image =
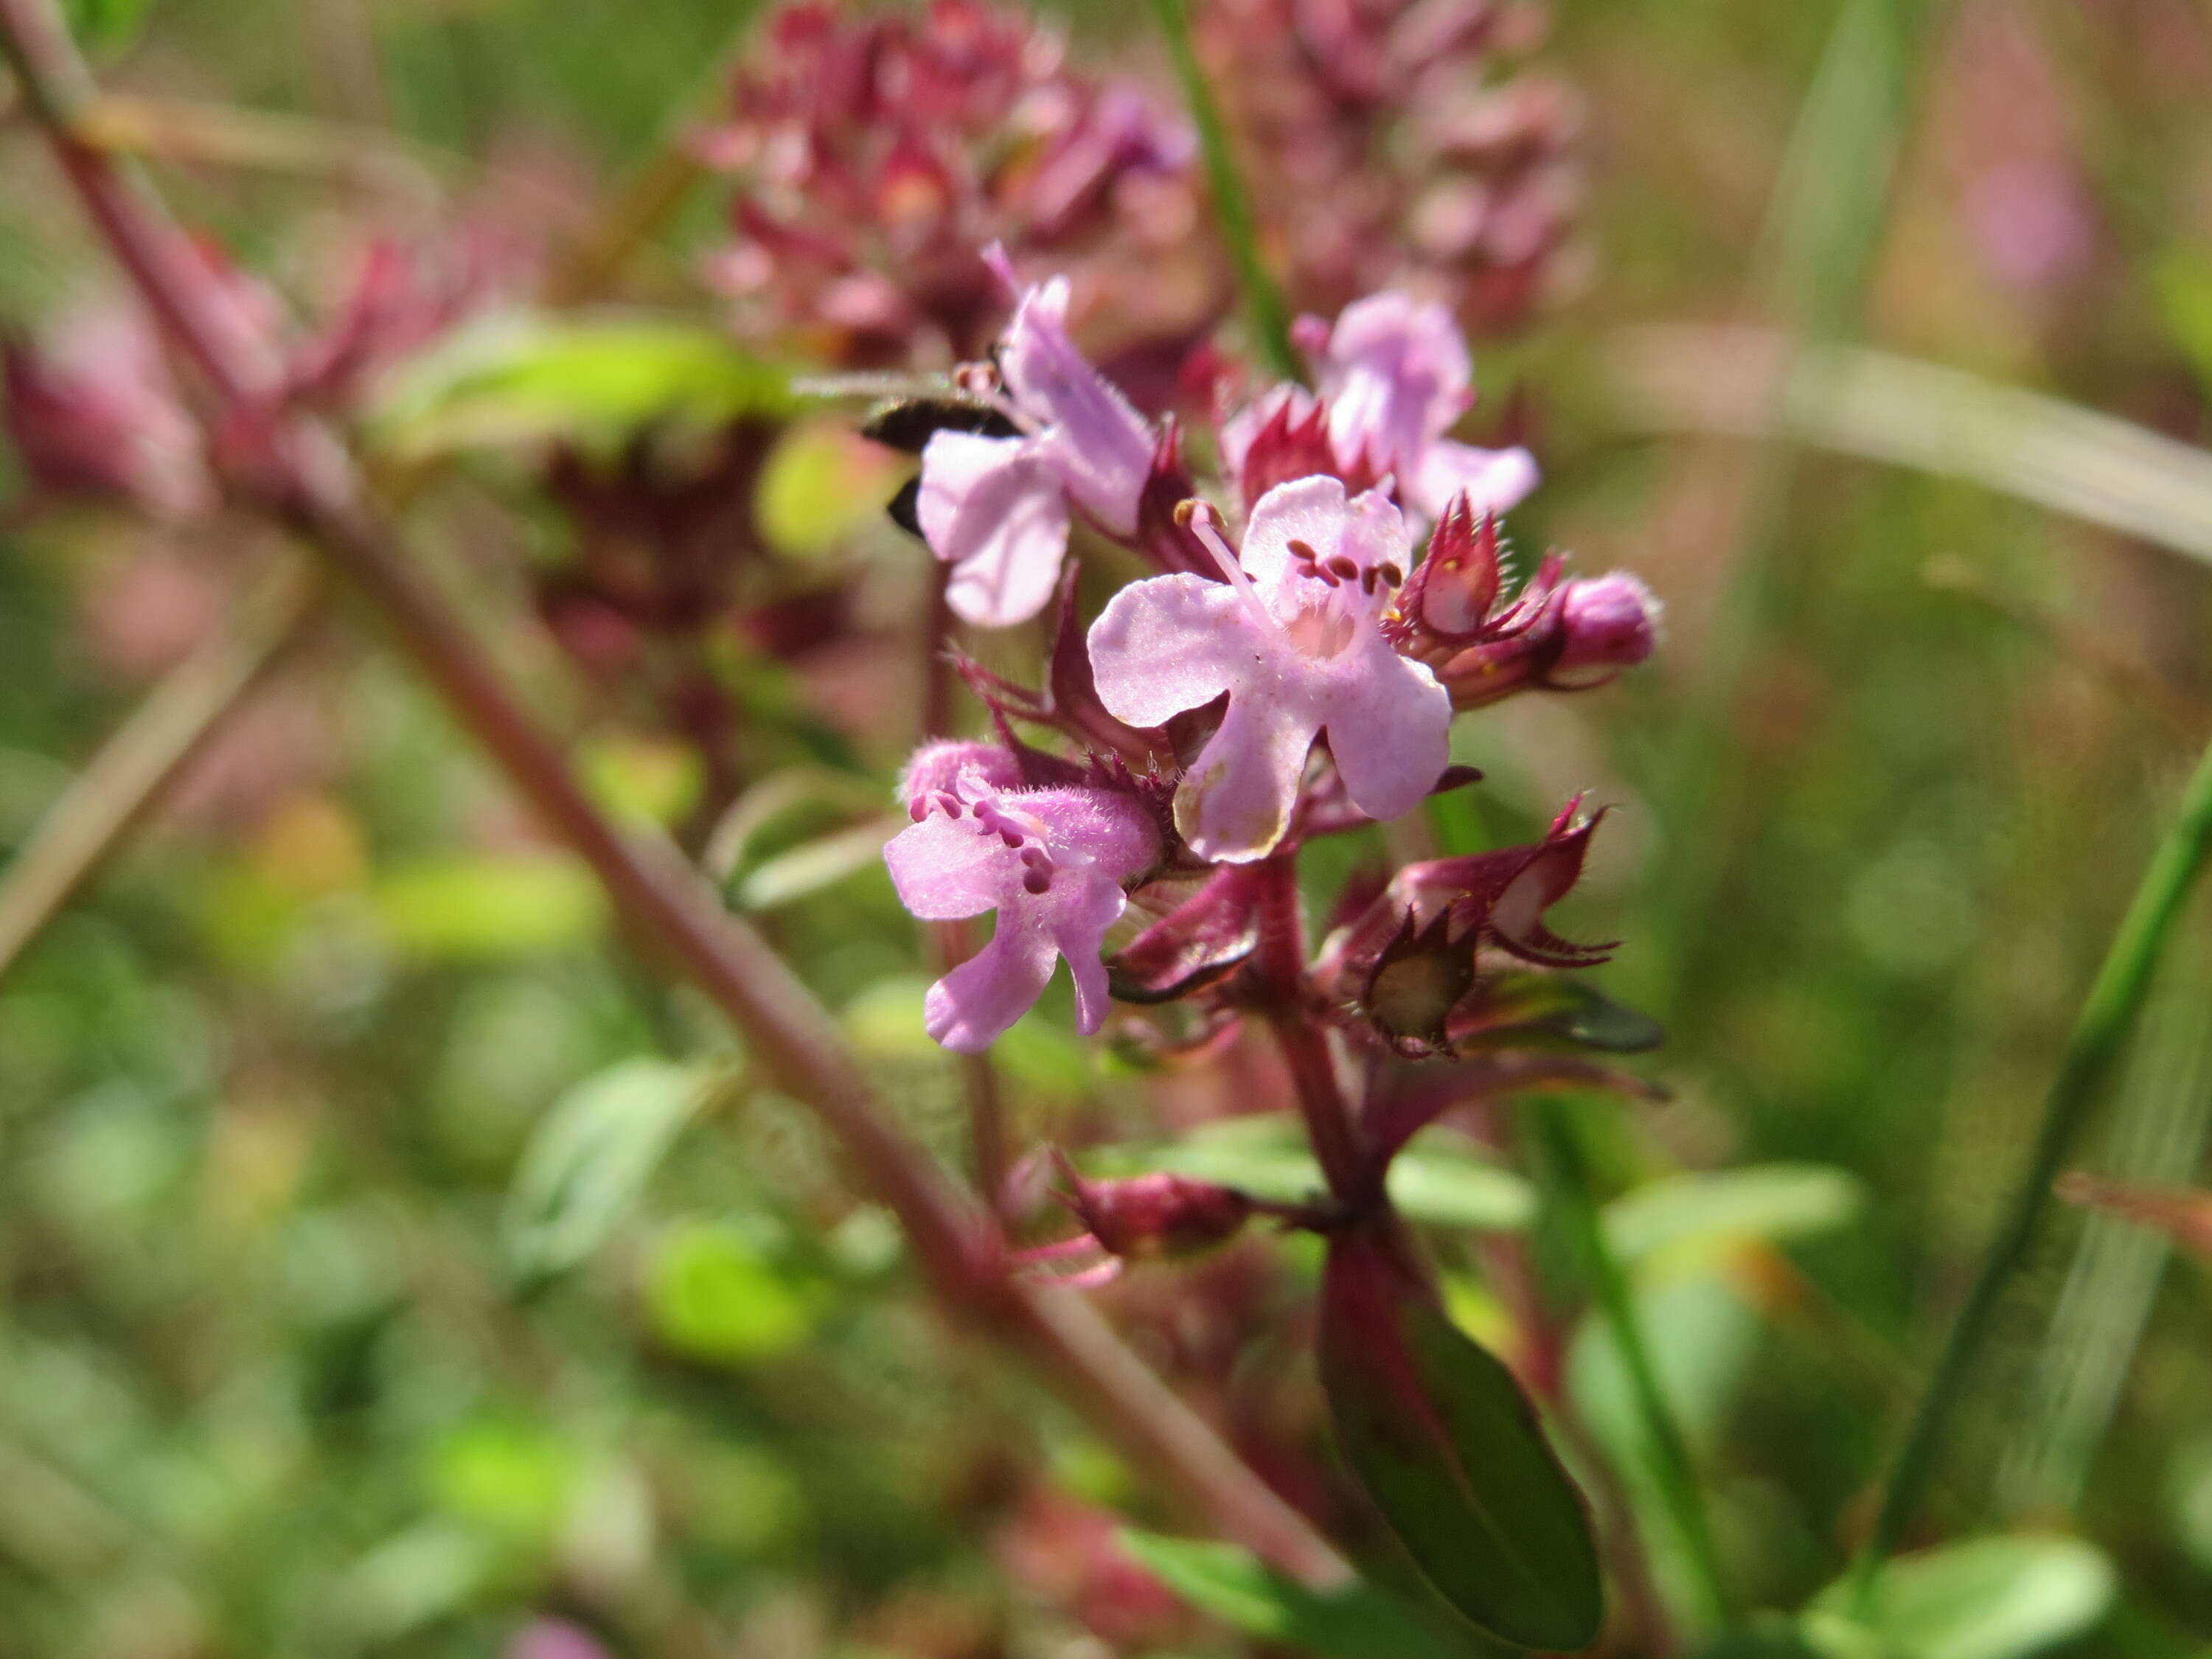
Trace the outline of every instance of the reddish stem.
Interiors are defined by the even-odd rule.
[[[1264,1012],[1291,1078],[1301,1115],[1332,1196],[1353,1210],[1367,1207],[1380,1196],[1379,1182],[1367,1176],[1353,1119],[1341,1089],[1326,1027],[1317,1021],[1307,981],[1304,930],[1297,888],[1294,854],[1279,854],[1260,865],[1260,937],[1254,960],[1265,994]]]

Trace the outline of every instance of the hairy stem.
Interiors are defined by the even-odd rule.
[[[1587,1160],[1569,1109],[1557,1098],[1531,1102],[1528,1108],[1552,1176],[1550,1197],[1579,1257],[1600,1316],[1621,1358],[1650,1455],[1650,1469],[1686,1552],[1705,1617],[1723,1625],[1733,1618],[1734,1607],[1686,1441],[1662,1389],[1634,1306],[1628,1279],[1606,1237]]]
[[[1255,224],[1220,112],[1194,48],[1185,0],[1152,0],[1152,10],[1183,91],[1200,141],[1217,218],[1231,256],[1248,316],[1261,354],[1272,372],[1291,380],[1302,378],[1301,364],[1291,342],[1287,308],[1266,266],[1259,245]]]
[[[1306,992],[1304,930],[1298,902],[1294,854],[1276,854],[1260,866],[1260,942],[1254,959],[1265,988],[1265,1013],[1289,1073],[1309,1137],[1334,1199],[1355,1209],[1374,1200],[1381,1193],[1381,1172],[1369,1170],[1347,1101],[1344,1097],[1326,1030],[1315,1021]]]
[[[2045,1099],[2042,1122],[2027,1168],[2014,1192],[1929,1382],[1887,1480],[1877,1519],[1855,1568],[1856,1594],[1863,1600],[1881,1561],[1897,1548],[1923,1498],[1944,1439],[2007,1283],[2023,1260],[2052,1197],[2051,1185],[2076,1144],[2137,1014],[2167,939],[2197,878],[2212,851],[2212,746],[2208,748],[2185,789],[2179,811],[2148,864],[2082,1006],[2059,1069]]]
[[[664,842],[629,840],[602,816],[483,652],[374,513],[353,459],[327,426],[295,412],[270,422],[264,469],[277,480],[269,503],[367,596],[398,644],[546,824],[593,868],[629,930],[686,974],[743,1032],[763,1071],[823,1118],[873,1193],[897,1213],[931,1285],[949,1310],[1006,1340],[1129,1456],[1224,1533],[1310,1584],[1337,1583],[1350,1576],[1343,1559],[1126,1349],[1086,1304],[1012,1276],[994,1226],[900,1127],[868,1084],[828,1013],[757,933],[725,911],[710,885]],[[88,210],[150,308],[206,374],[229,414],[256,407],[276,382],[269,347],[218,302],[207,268],[156,201],[71,137],[70,115],[91,94],[89,77],[51,0],[0,0],[0,44]]]

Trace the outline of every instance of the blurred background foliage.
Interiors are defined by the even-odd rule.
[[[1097,1513],[1161,1524],[1138,1480],[1023,1381],[950,1340],[914,1294],[889,1218],[851,1196],[810,1120],[756,1082],[712,1017],[625,952],[588,878],[544,842],[370,634],[336,623],[317,631],[120,859],[0,982],[0,1651],[137,1659],[265,1654],[802,1656],[1224,1651],[1231,1634],[1100,1577]],[[1954,365],[2205,444],[2212,386],[2212,16],[2188,0],[1562,3],[1538,58],[1581,90],[1589,196],[1564,291],[1523,333],[1477,349],[1489,409],[1516,407],[1548,472],[1515,538],[1644,574],[1671,607],[1662,659],[1609,690],[1469,718],[1458,742],[1489,781],[1435,824],[1447,845],[1526,836],[1578,787],[1615,804],[1574,920],[1628,943],[1606,982],[1665,1018],[1673,1101],[1609,1134],[1615,1225],[1749,1601],[1795,1607],[1838,1573],[1877,1468],[2014,1170],[2075,1007],[2212,713],[2212,586],[2201,563],[1969,485],[1812,451],[1684,434],[1701,385],[1621,386],[1645,324],[1759,322]],[[568,231],[715,91],[751,19],[733,0],[156,0],[113,23],[106,69],[122,90],[315,117],[404,187],[189,161],[160,168],[184,211],[283,283],[351,218],[447,198]],[[1966,1628],[1904,1644],[1926,1656],[1996,1659],[2065,1637],[2085,1652],[2185,1656],[2212,1644],[2212,1314],[2206,1276],[2118,1223],[2066,1214],[2040,1245],[1950,1450],[1933,1525],[1990,1513],[2094,1539],[2118,1576],[2038,1559],[2058,1610],[2027,1637]],[[912,726],[882,661],[831,728],[804,714],[819,691],[764,655],[738,670],[787,799],[768,799],[726,872],[924,1132],[958,1157],[955,1068],[921,1034],[916,939],[873,857],[873,813]],[[167,545],[89,514],[7,532],[0,558],[0,845],[15,845],[260,546]],[[2212,920],[2200,906],[2172,956],[2088,1166],[2176,1182],[2203,1174]],[[825,428],[771,462],[767,533],[787,555],[920,592],[915,553],[872,518],[896,477]],[[1023,1136],[1149,1143],[1194,1114],[1073,1035],[1049,1000],[999,1055]],[[27,323],[110,283],[30,133],[0,126],[0,315]],[[699,786],[666,734],[585,700],[542,637],[505,627],[500,642],[609,800],[673,823]],[[1468,1328],[1512,1340],[1466,1237],[1528,1228],[1536,1206],[1520,1176],[1446,1144],[1407,1165]],[[517,611],[511,561],[558,527],[489,513],[490,459],[429,487],[420,539],[486,619]],[[721,192],[702,188],[630,275],[632,301],[703,312],[696,259],[720,233]],[[1618,1361],[1587,1337],[1571,1357],[1583,1410],[1644,1495]],[[1160,1358],[1218,1335],[1141,1273],[1106,1298]],[[1273,1151],[1231,1123],[1180,1140],[1176,1157],[1260,1185]],[[1312,1271],[1298,1246],[1266,1243],[1206,1268],[1230,1299],[1253,1251]],[[1079,44],[1134,25],[1069,6]],[[1223,1386],[1283,1362],[1254,1341]]]

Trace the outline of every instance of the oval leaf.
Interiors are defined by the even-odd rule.
[[[550,440],[602,444],[660,422],[711,428],[746,416],[781,419],[795,406],[786,370],[746,354],[717,330],[654,318],[557,319],[523,313],[494,317],[461,329],[393,374],[368,417],[368,430],[378,447],[402,459],[416,459],[460,450]]]
[[[1607,1206],[1604,1224],[1612,1249],[1625,1261],[1689,1243],[1724,1244],[1754,1239],[1778,1242],[1808,1237],[1846,1225],[1858,1216],[1866,1196],[1860,1182],[1845,1170],[1817,1164],[1777,1164],[1662,1177],[1638,1187]]]
[[[2012,1536],[1972,1540],[1893,1559],[1881,1566],[1866,1601],[1856,1605],[1849,1581],[1824,1591],[1814,1607],[1869,1632],[1885,1649],[1916,1659],[2022,1659],[2081,1636],[2104,1618],[2116,1590],[2114,1574],[2101,1553],[2082,1540],[2055,1536]]]
[[[1455,1328],[1425,1288],[1412,1282],[1380,1242],[1362,1232],[1332,1238],[1323,1285],[1318,1355],[1322,1385],[1345,1461],[1416,1565],[1445,1601],[1481,1629],[1520,1645],[1554,1650],[1582,1649],[1596,1637],[1604,1607],[1598,1562],[1584,1504],[1545,1439],[1534,1412],[1505,1366]]]
[[[562,1272],[581,1262],[602,1244],[635,1204],[677,1136],[712,1091],[717,1072],[712,1068],[634,1058],[588,1078],[565,1092],[540,1121],[522,1155],[501,1220],[508,1255],[518,1271],[528,1276]]]

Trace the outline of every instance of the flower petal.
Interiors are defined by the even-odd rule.
[[[924,921],[951,921],[974,916],[999,906],[1018,872],[1010,868],[1007,850],[999,837],[983,832],[971,818],[933,812],[927,818],[902,830],[884,848],[886,865],[902,905],[912,914]]]
[[[1318,723],[1297,700],[1251,695],[1232,696],[1222,724],[1200,752],[1178,787],[1174,803],[1176,824],[1192,849],[1203,858],[1226,862],[1247,862],[1267,855],[1285,833]]]
[[[1019,410],[1044,428],[1036,441],[1058,468],[1068,490],[1111,534],[1126,537],[1134,530],[1138,507],[1156,446],[1150,427],[1123,395],[1083,356],[1065,330],[1069,288],[1066,277],[1057,277],[1026,293],[1002,342],[999,363],[1007,387]]]
[[[1521,503],[1539,483],[1538,469],[1531,453],[1521,447],[1491,451],[1449,440],[1439,440],[1428,446],[1414,477],[1407,481],[1406,499],[1425,519],[1432,522],[1441,519],[1456,491],[1466,490],[1473,514],[1478,519],[1486,513],[1501,514]]]
[[[932,987],[925,1000],[925,1025],[928,1034],[945,1048],[962,1053],[981,1053],[1034,1005],[1048,982],[1058,953],[1054,942],[1032,918],[1007,912],[1000,915],[992,939],[970,959],[952,969]]]
[[[1358,661],[1356,672],[1343,672],[1333,681],[1324,714],[1332,752],[1352,804],[1376,820],[1393,819],[1415,809],[1436,784],[1449,762],[1450,697],[1427,667],[1398,655],[1378,638],[1371,640]]]
[[[1276,485],[1261,496],[1252,510],[1240,550],[1240,562],[1262,595],[1271,595],[1293,562],[1289,544],[1295,539],[1309,544],[1324,560],[1338,550],[1348,509],[1346,485],[1334,477],[1317,475]]]
[[[1131,584],[1117,592],[1090,629],[1088,645],[1099,698],[1116,718],[1136,726],[1157,726],[1177,713],[1202,706],[1243,681],[1267,654],[1258,622],[1236,591],[1224,584],[1188,574],[1151,578]]]
[[[1076,1024],[1082,1035],[1093,1035],[1101,1028],[1109,1000],[1107,971],[1102,959],[1104,934],[1126,909],[1127,898],[1118,882],[1097,875],[1081,881],[1063,907],[1056,908],[1050,925],[1052,940],[1068,963],[1074,985]]]
[[[980,626],[1006,626],[1037,615],[1050,598],[1066,547],[1068,520],[1067,496],[1057,469],[1031,440],[986,437],[947,430],[933,434],[924,452],[917,513],[925,536],[936,556],[955,564],[947,598],[957,615]]]

